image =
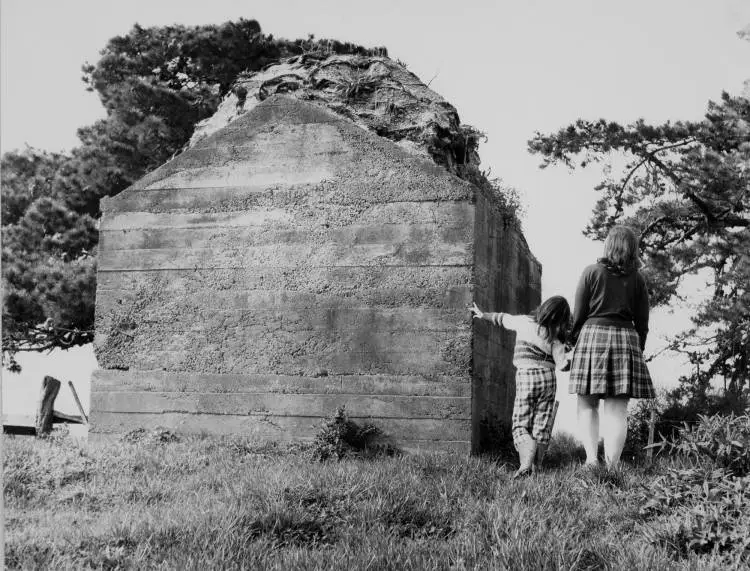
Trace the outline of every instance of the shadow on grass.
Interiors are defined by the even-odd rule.
[[[610,488],[621,489],[626,489],[627,485],[626,479],[621,469],[610,469],[603,465],[593,467],[581,467],[578,473],[582,481],[588,484],[594,485],[598,485]]]
[[[561,433],[553,436],[546,452],[543,465],[545,469],[559,469],[584,463],[586,459],[585,449],[572,435]],[[491,461],[504,465],[510,470],[515,470],[519,464],[519,458],[512,441],[512,436],[509,431],[494,434],[495,442],[491,449],[486,449],[477,455],[487,461]]]
[[[573,465],[584,463],[586,459],[586,454],[583,447],[573,436],[566,433],[560,433],[553,436],[550,442],[545,456],[544,463],[544,468],[562,468]]]

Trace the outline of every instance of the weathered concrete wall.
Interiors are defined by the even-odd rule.
[[[352,417],[373,422],[405,449],[485,450],[493,446],[492,436],[509,422],[513,395],[512,345],[509,334],[471,322],[468,307],[474,299],[484,308],[514,312],[527,311],[539,302],[540,270],[521,235],[505,227],[487,195],[428,160],[421,159],[317,105],[275,95],[102,205],[97,295],[96,352],[100,368],[92,382],[92,433],[121,433],[136,427],[164,426],[185,432],[240,433],[273,440],[309,438],[319,429],[322,420],[344,404]]]
[[[476,200],[475,237],[475,302],[485,311],[501,311],[516,314],[528,313],[540,304],[541,298],[541,264],[533,257],[523,236],[516,230],[504,224],[498,211],[493,207],[491,197],[479,192]],[[515,392],[515,371],[512,362],[515,334],[491,325],[487,321],[474,320],[472,410],[472,452],[480,452],[505,448],[509,445],[511,417]]]
[[[100,368],[92,382],[92,432],[122,432],[137,426],[167,426],[186,432],[245,433],[276,440],[311,437],[338,406],[345,405],[353,417],[374,421],[404,448],[467,448],[471,435],[471,326],[467,308],[473,298],[475,189],[470,184],[313,104],[275,95],[102,205],[97,297],[96,352]]]

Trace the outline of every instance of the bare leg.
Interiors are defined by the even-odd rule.
[[[602,408],[602,421],[604,425],[604,446],[606,462],[609,467],[617,466],[620,460],[621,455],[627,436],[627,414],[628,398],[615,397],[611,398],[603,399]]]
[[[598,411],[599,399],[597,396],[585,395],[578,395],[578,418],[580,430],[587,458],[586,465],[598,465],[598,457],[597,459],[599,436],[599,415]]]

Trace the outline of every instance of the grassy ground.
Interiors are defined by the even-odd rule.
[[[639,514],[643,492],[663,468],[627,466],[620,473],[582,471],[576,459],[580,453],[568,439],[554,441],[549,457],[551,468],[522,482],[509,479],[514,467],[489,458],[437,455],[312,462],[304,449],[254,445],[245,439],[179,439],[147,437],[136,442],[80,446],[65,440],[38,441],[30,438],[5,439],[6,563],[10,569],[525,569],[728,569],[717,554],[679,556],[667,544],[648,541],[659,522]]]

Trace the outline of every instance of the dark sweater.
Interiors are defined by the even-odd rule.
[[[583,326],[587,321],[592,324],[624,326],[634,327],[639,336],[641,349],[643,350],[648,332],[649,308],[648,294],[645,280],[641,274],[635,270],[623,273],[609,269],[601,262],[586,267],[581,275],[576,292],[573,318],[572,341],[576,342]]]

